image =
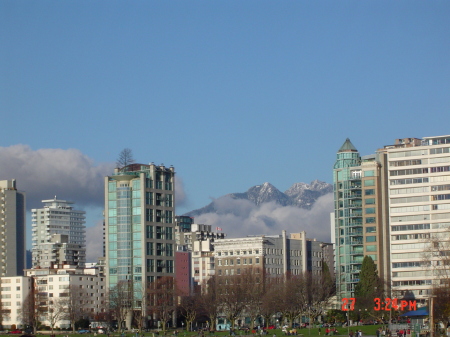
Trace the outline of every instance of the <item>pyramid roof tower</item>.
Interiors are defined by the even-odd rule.
[[[357,152],[357,150],[353,144],[351,142],[349,138],[347,138],[344,143],[340,148],[338,152]]]

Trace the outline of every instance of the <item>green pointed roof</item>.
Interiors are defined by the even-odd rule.
[[[343,145],[341,147],[338,152],[356,152],[358,151],[351,142],[349,138],[347,138]]]

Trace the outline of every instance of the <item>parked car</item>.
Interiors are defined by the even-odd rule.
[[[14,330],[12,330],[8,333],[15,334],[22,334],[22,331],[18,329]]]
[[[82,334],[86,333],[90,333],[92,331],[85,329],[81,329],[77,331],[77,333]]]

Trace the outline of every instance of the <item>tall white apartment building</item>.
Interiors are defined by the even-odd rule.
[[[83,267],[85,263],[85,240],[85,212],[76,209],[72,206],[73,202],[57,199],[55,195],[55,199],[43,200],[44,207],[39,209],[32,209],[32,268],[42,267],[47,268],[57,264],[77,265]],[[66,251],[62,254],[56,254],[56,250],[60,250],[63,246]]]
[[[0,181],[0,277],[5,277],[23,275],[23,270],[26,266],[26,248],[25,239],[26,235],[25,226],[26,221],[25,210],[25,193],[17,191],[16,182],[14,179]]]
[[[388,192],[389,224],[390,245],[389,249],[390,257],[391,279],[394,295],[410,296],[422,302],[429,297],[433,284],[440,284],[449,281],[442,278],[439,272],[442,268],[450,268],[443,265],[442,257],[450,252],[441,249],[440,242],[449,242],[450,212],[450,136],[439,136],[420,139],[412,138],[398,139],[394,145],[385,147],[379,151],[380,158],[384,165]],[[436,243],[431,243],[434,238],[438,239]]]

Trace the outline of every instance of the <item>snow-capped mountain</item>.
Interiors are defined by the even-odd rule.
[[[291,205],[306,209],[310,209],[314,203],[319,197],[332,192],[334,187],[330,184],[316,180],[309,184],[303,183],[295,183],[286,191],[284,193],[280,191],[274,186],[267,182],[261,185],[251,187],[247,192],[241,193],[234,193],[225,195],[234,199],[243,199],[248,200],[257,205],[269,202],[275,202],[282,206],[289,206]],[[207,213],[216,213],[218,212],[213,201],[210,204],[202,208],[188,212],[184,215],[195,217]]]

